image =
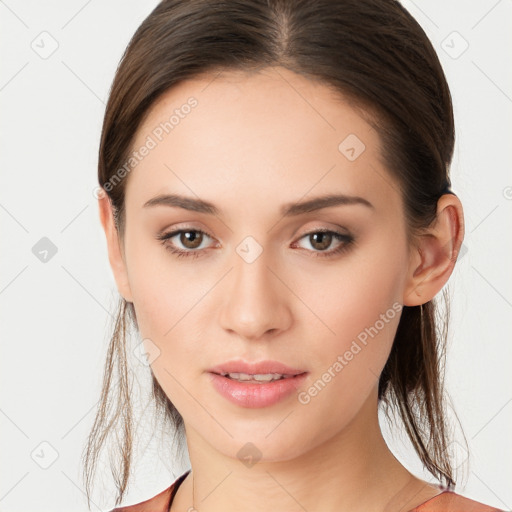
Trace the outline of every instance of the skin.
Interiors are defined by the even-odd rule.
[[[279,510],[294,511],[406,511],[440,493],[439,489],[412,475],[390,452],[379,428],[377,412],[378,378],[388,357],[399,321],[399,313],[389,320],[356,356],[307,404],[300,404],[295,393],[271,407],[252,409],[236,406],[218,394],[209,381],[208,368],[236,357],[252,361],[272,359],[310,372],[301,390],[307,390],[345,352],[364,329],[371,326],[395,304],[414,306],[430,301],[448,281],[464,236],[463,208],[457,196],[446,194],[439,199],[437,219],[424,235],[408,246],[402,199],[397,184],[381,162],[378,135],[358,113],[324,85],[279,67],[251,74],[229,71],[184,82],[170,90],[153,106],[138,131],[132,148],[139,148],[155,128],[193,95],[199,104],[129,173],[126,190],[126,231],[123,239],[115,229],[109,199],[99,198],[100,217],[106,236],[110,262],[120,295],[134,304],[140,333],[147,348],[160,351],[151,365],[154,375],[184,419],[192,472],[181,485],[170,510],[183,512],[193,505],[202,512]],[[280,212],[281,205],[329,193],[342,193],[363,197],[374,206],[339,205],[285,219]],[[166,192],[207,200],[221,209],[217,216],[166,206],[143,208],[146,201]],[[356,239],[345,251],[332,257],[314,257],[322,252],[321,244],[305,234],[324,228],[351,234]],[[178,235],[166,243],[183,250],[203,252],[199,258],[174,256],[156,236],[180,228],[206,231],[198,249]],[[351,162],[338,149],[338,145],[350,134],[356,134],[367,149]],[[250,264],[235,251],[246,236],[252,236],[264,251]],[[250,441],[261,451],[261,459],[249,468],[239,460],[237,452]],[[334,238],[324,251],[331,252],[343,243]]]

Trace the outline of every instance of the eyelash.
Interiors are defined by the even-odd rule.
[[[313,234],[322,233],[332,234],[339,241],[344,243],[340,244],[336,249],[328,251],[311,251],[305,248],[304,250],[315,253],[313,257],[330,258],[345,252],[349,249],[355,240],[351,235],[344,234],[334,231],[326,229],[318,229],[304,234],[299,240],[300,240]],[[202,255],[203,250],[186,250],[178,249],[168,243],[168,240],[179,234],[188,232],[201,233],[213,238],[209,234],[204,231],[196,229],[188,229],[184,229],[176,230],[168,233],[164,233],[157,236],[157,239],[161,241],[165,248],[178,257],[189,257],[196,258]]]

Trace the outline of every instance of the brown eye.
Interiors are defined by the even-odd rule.
[[[326,249],[331,245],[333,237],[332,233],[326,232],[318,232],[309,234],[309,239],[312,247],[318,250],[322,251]]]
[[[203,238],[203,233],[199,231],[191,230],[187,231],[182,231],[179,237],[180,244],[181,242],[185,248],[190,249],[195,249],[200,246]]]
[[[350,235],[324,229],[320,229],[303,235],[300,240],[306,240],[311,248],[307,248],[305,249],[315,257],[329,257],[337,255],[349,249],[352,245],[355,239]],[[333,241],[339,242],[332,249]]]
[[[182,229],[158,235],[157,239],[161,241],[165,248],[178,257],[189,257],[196,258],[203,255],[208,248],[200,247],[206,239],[213,239],[210,235],[201,230],[193,229]],[[316,230],[302,236],[300,240],[304,239],[309,241],[311,248],[306,249],[312,256],[321,257],[332,257],[349,249],[354,242],[354,238],[350,235],[328,230]],[[333,244],[334,239],[338,244],[333,248],[329,249]]]
[[[157,236],[157,239],[161,241],[165,248],[178,257],[189,257],[196,258],[203,255],[207,248],[204,247],[200,247],[206,239],[212,239],[212,237],[201,230],[186,228],[184,229],[176,230],[169,233],[163,233]]]

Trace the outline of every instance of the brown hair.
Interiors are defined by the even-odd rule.
[[[120,237],[124,232],[124,198],[126,179],[112,186],[112,177],[127,160],[137,129],[155,101],[172,86],[205,73],[227,70],[253,72],[268,66],[281,66],[331,87],[361,112],[380,135],[382,159],[402,194],[410,241],[435,220],[438,200],[443,193],[450,193],[449,169],[454,146],[454,124],[451,97],[446,79],[436,53],[422,28],[399,2],[394,0],[169,0],[163,0],[140,25],[128,45],[115,75],[105,113],[99,153],[98,181],[111,200]],[[455,483],[450,455],[443,387],[447,326],[440,332],[437,304],[433,299],[422,306],[404,307],[389,358],[380,376],[378,394],[381,402],[397,409],[416,452],[426,468],[450,489]],[[121,299],[107,357],[102,393],[94,425],[88,439],[84,461],[87,498],[98,455],[108,436],[120,426],[123,436],[116,439],[122,466],[111,465],[118,490],[116,505],[121,502],[129,480],[132,451],[132,421],[125,342],[126,313],[136,328],[134,305]],[[177,432],[182,432],[183,420],[152,374],[154,401]],[[118,373],[118,383],[113,384],[113,371]]]

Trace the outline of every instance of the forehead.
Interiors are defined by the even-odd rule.
[[[217,145],[225,130],[231,135],[239,134],[238,140],[250,134],[267,134],[266,139],[272,138],[277,141],[308,140],[312,143],[325,137],[326,133],[332,132],[326,143],[328,144],[344,134],[344,130],[351,129],[373,146],[379,138],[368,123],[348,104],[341,92],[335,90],[329,85],[312,80],[281,67],[271,67],[256,72],[234,71],[221,71],[217,73],[209,73],[179,83],[161,95],[148,111],[136,135],[135,142],[142,142],[143,137],[157,128],[159,124],[171,121],[171,125],[165,133],[172,131],[176,141],[182,131],[202,129],[203,142],[214,141]],[[209,135],[204,132],[207,124],[211,128]]]
[[[388,195],[397,192],[381,161],[378,134],[345,100],[330,87],[280,67],[253,73],[230,71],[209,74],[182,82],[165,92],[151,108],[139,128],[132,144],[132,151],[137,151],[144,146],[150,147],[130,172],[126,193],[140,205],[154,195],[172,190],[195,195],[216,203],[220,194],[228,200],[230,195],[255,200],[284,202],[298,199],[309,193],[313,195],[333,191],[356,195],[365,195],[377,204],[384,188],[390,188]]]

